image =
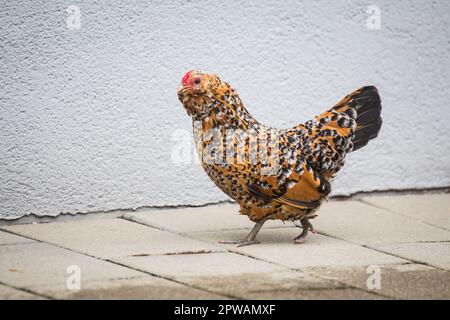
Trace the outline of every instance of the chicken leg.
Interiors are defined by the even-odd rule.
[[[259,242],[256,238],[257,235],[263,225],[265,221],[259,221],[261,222],[257,222],[249,233],[245,238],[238,240],[229,240],[219,241],[219,243],[224,244],[236,244],[238,248],[239,247],[245,246],[253,244],[258,244]]]
[[[304,219],[300,221],[302,226],[303,230],[300,235],[295,238],[294,239],[294,244],[299,244],[303,243],[306,239],[309,231],[310,231],[313,233],[315,233],[315,231],[312,225],[306,217],[305,219]]]

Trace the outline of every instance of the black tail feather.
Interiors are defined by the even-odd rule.
[[[358,114],[356,120],[358,125],[363,125],[367,124],[380,117],[381,111],[381,105],[379,101],[372,101],[368,103],[367,102],[368,109],[363,112],[359,113]]]
[[[380,98],[377,90],[374,86],[362,87],[359,93],[353,98],[352,104],[357,113],[356,120],[357,125],[352,142],[353,142],[353,151],[357,150],[366,145],[371,140],[377,137],[382,124],[381,113],[382,107]]]

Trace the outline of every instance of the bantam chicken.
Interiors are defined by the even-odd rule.
[[[317,216],[316,212],[331,191],[330,183],[344,164],[347,153],[358,150],[378,135],[382,122],[380,115],[382,107],[377,89],[373,86],[362,87],[348,95],[335,105],[313,119],[289,129],[275,129],[260,123],[249,114],[235,89],[215,75],[193,70],[183,76],[178,93],[179,99],[193,121],[195,143],[204,169],[208,175],[218,187],[240,205],[240,213],[248,216],[256,225],[244,239],[220,242],[241,246],[259,243],[255,238],[265,221],[272,219],[299,221],[303,231],[294,239],[294,243],[301,243],[305,241],[309,231],[315,232],[309,220]]]

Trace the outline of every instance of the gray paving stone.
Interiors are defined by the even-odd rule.
[[[408,242],[431,241],[450,241],[450,232],[400,215],[356,201],[337,201],[331,204],[326,204],[319,210],[319,217],[314,219],[313,223],[317,230],[323,233],[345,240],[364,245],[377,245]]]
[[[43,298],[37,295],[20,290],[7,286],[0,284],[0,300],[39,300],[43,299]]]
[[[339,289],[328,289],[288,290],[258,291],[250,293],[245,297],[248,299],[275,300],[350,300],[381,300],[386,298],[382,296],[359,289],[349,288],[343,288]]]
[[[162,254],[188,252],[203,252],[220,250],[219,247],[202,242],[190,239],[185,237],[121,219],[93,219],[88,220],[54,223],[19,225],[5,227],[7,230],[43,241],[74,250],[83,253],[103,258],[148,254]]]
[[[115,279],[104,281],[93,281],[84,283],[80,290],[69,290],[64,286],[55,286],[51,285],[45,286],[32,287],[33,291],[38,292],[57,299],[75,299],[79,300],[90,299],[119,299],[160,300],[182,299],[191,300],[224,299],[226,297],[170,281],[164,279],[151,276],[140,277],[127,279]]]
[[[69,275],[68,271],[68,267],[74,265],[79,267],[81,272],[81,283],[86,281],[105,280],[120,278],[129,278],[143,275],[142,273],[117,265],[90,257],[74,252],[43,243],[29,243],[31,244],[13,245],[6,245],[0,246],[0,282],[19,288],[29,288],[33,286],[44,285],[58,285],[65,286]]]
[[[370,196],[363,198],[363,200],[374,205],[387,209],[412,218],[421,221],[443,228],[450,230],[450,194],[446,193],[441,193],[437,194],[410,195],[396,196]]]
[[[407,299],[450,299],[450,244],[450,232],[448,228],[448,195],[417,195],[404,197],[370,197],[371,205],[356,201],[330,201],[322,208],[313,223],[320,234],[312,234],[303,245],[294,245],[291,240],[302,230],[280,222],[269,222],[258,236],[261,244],[238,248],[232,245],[219,245],[217,241],[243,238],[253,225],[246,216],[238,215],[236,205],[170,210],[152,210],[126,214],[126,218],[175,232],[168,232],[122,219],[87,219],[54,223],[3,226],[0,232],[0,299],[35,299],[41,296],[62,299],[218,299],[224,298],[261,299]],[[81,266],[81,291],[67,290],[67,267],[73,265]],[[381,267],[381,290],[369,290],[366,284],[369,264]],[[175,282],[158,277],[158,275],[176,280]]]
[[[450,270],[450,242],[439,242],[435,243],[407,243],[387,245],[376,247],[381,251],[390,253],[403,258],[409,259],[423,263],[439,268]]]
[[[252,292],[256,291],[279,290],[298,290],[334,288],[338,287],[334,282],[317,278],[300,272],[294,272],[287,269],[240,255],[231,253],[215,253],[213,254],[199,254],[139,257],[127,257],[117,259],[120,263],[161,276],[172,278],[187,284],[228,296],[246,299],[252,296]]]
[[[307,239],[305,243],[294,245],[292,239],[300,233],[302,229],[296,228],[270,229],[262,229],[257,238],[262,242],[258,244],[238,248],[233,245],[223,245],[229,249],[264,260],[280,264],[286,267],[300,269],[315,266],[356,266],[373,264],[406,263],[407,261],[399,258],[350,243],[318,234],[313,234]],[[230,240],[243,238],[249,230],[230,230],[230,231],[195,233],[189,234],[194,237],[214,243],[225,239]]]
[[[1,231],[0,232],[0,245],[3,245],[20,244],[33,242],[33,240],[15,235],[7,232]]]
[[[123,257],[114,259],[114,260],[128,266],[162,276],[171,278],[192,277],[225,276],[252,273],[261,273],[285,270],[284,268],[233,253],[221,252],[223,253],[199,254],[163,255],[155,256]]]
[[[450,273],[446,271],[436,269],[422,265],[412,264],[404,265],[390,265],[380,266],[380,289],[373,289],[369,291],[387,296],[388,297],[398,299],[450,299]],[[313,274],[319,275],[328,279],[343,282],[349,285],[357,287],[364,290],[368,290],[367,283],[368,277],[373,274],[368,272],[367,268],[355,267],[351,268],[343,268],[323,269],[319,268],[309,271]]]
[[[275,272],[253,273],[246,273],[234,275],[220,276],[196,277],[186,277],[179,279],[195,286],[222,293],[222,294],[243,299],[264,299],[264,293],[273,291],[278,292],[304,292],[310,290],[319,290],[341,288],[341,285],[329,280],[326,280],[300,272],[290,271],[273,271]],[[263,296],[258,298],[259,293]]]
[[[127,213],[122,216],[126,219],[162,229],[169,230],[180,233],[199,232],[217,230],[224,230],[250,228],[255,224],[245,215],[238,214],[239,206],[234,204],[224,205],[191,208],[185,208],[165,210],[152,210]],[[284,224],[280,221],[268,221],[265,227],[281,227],[292,226],[292,222]]]

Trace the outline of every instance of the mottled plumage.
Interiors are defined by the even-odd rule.
[[[381,126],[381,108],[380,99],[376,88],[372,86],[363,87],[348,95],[333,107],[311,120],[290,129],[275,129],[260,123],[249,114],[234,88],[214,75],[196,71],[190,71],[183,78],[178,94],[180,100],[193,120],[195,142],[202,160],[202,165],[208,175],[217,186],[240,205],[240,211],[256,223],[255,227],[245,239],[233,242],[242,245],[257,243],[255,237],[263,223],[269,219],[300,220],[304,232],[295,239],[296,243],[303,242],[312,226],[308,220],[316,216],[316,212],[323,201],[331,191],[330,182],[344,164],[347,153],[357,150],[377,136]]]

